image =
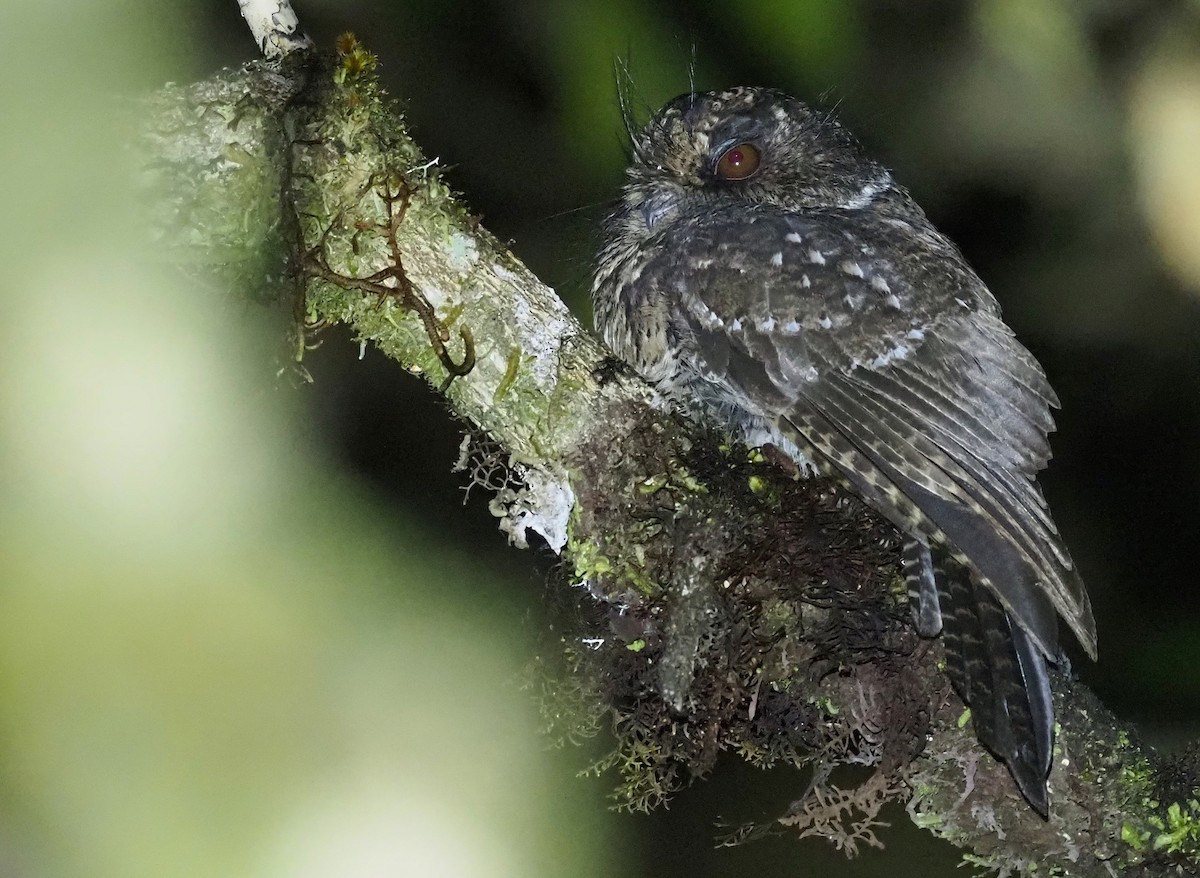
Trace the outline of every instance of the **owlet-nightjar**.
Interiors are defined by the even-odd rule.
[[[933,226],[918,205],[834,118],[774,89],[739,88],[678,97],[661,109],[635,137],[622,200],[608,218],[592,294],[597,329],[615,354],[677,401],[752,445],[771,444],[792,458],[801,471],[835,476],[907,535],[902,558],[917,628],[923,636],[944,635],[949,680],[971,708],[975,733],[1007,766],[1027,801],[1047,815],[1053,720],[1047,664],[1060,661],[1056,621],[1062,616],[1090,656],[1096,657],[1095,623],[1084,587],[1034,478],[1051,457],[1047,440],[1057,399],[1039,365],[1002,320],[998,304],[952,243]]]

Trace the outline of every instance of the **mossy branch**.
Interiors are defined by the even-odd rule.
[[[584,621],[566,646],[576,678],[554,689],[562,701],[573,694],[582,730],[608,714],[617,733],[618,748],[605,763],[621,770],[620,805],[647,808],[710,768],[722,749],[756,762],[814,765],[813,785],[774,826],[736,829],[729,841],[789,827],[828,838],[852,853],[862,844],[877,844],[878,808],[887,800],[904,801],[914,821],[960,846],[971,861],[1023,873],[1091,876],[1194,874],[1200,862],[1200,809],[1195,754],[1171,761],[1143,746],[1084,689],[1064,676],[1055,680],[1058,728],[1048,823],[1021,800],[1004,768],[978,745],[941,671],[941,644],[916,637],[907,620],[895,532],[854,499],[822,480],[795,482],[768,462],[684,422],[614,361],[553,294],[472,217],[408,135],[401,115],[379,90],[370,54],[348,37],[332,59],[295,51],[279,65],[254,64],[191,86],[165,88],[146,104],[142,159],[150,228],[175,262],[211,272],[236,296],[288,304],[296,366],[312,331],[336,321],[441,390],[453,410],[476,429],[474,471],[509,475],[489,478],[505,528],[520,545],[534,532],[567,560]],[[871,780],[843,789],[829,781],[829,770],[846,762],[874,766]]]

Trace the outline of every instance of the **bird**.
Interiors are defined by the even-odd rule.
[[[614,354],[694,417],[713,423],[750,446],[770,446],[789,457],[800,474],[831,476],[889,520],[903,535],[901,560],[917,632],[944,639],[947,677],[970,710],[976,737],[1006,765],[1022,796],[1047,819],[1054,719],[1048,665],[1063,662],[1057,620],[1064,620],[1090,658],[1096,659],[1096,628],[1089,597],[1035,478],[1051,458],[1048,437],[1059,402],[1040,365],[1003,320],[999,304],[959,250],[835,116],[774,88],[742,87],[680,95],[631,132],[630,161],[620,198],[605,219],[591,293],[596,330]]]

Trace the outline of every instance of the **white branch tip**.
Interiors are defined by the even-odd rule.
[[[298,18],[289,0],[238,0],[242,15],[250,28],[254,38],[265,58],[272,60],[278,59],[294,51],[313,49],[313,41],[300,30]]]

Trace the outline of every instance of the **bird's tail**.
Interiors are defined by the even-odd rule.
[[[935,620],[940,619],[946,654],[947,674],[957,692],[970,707],[977,739],[1006,764],[1022,794],[1041,815],[1048,815],[1047,779],[1052,757],[1053,710],[1046,660],[1029,636],[1011,619],[991,590],[977,582],[968,569],[944,552],[917,544],[905,548],[905,567],[919,632],[928,636],[937,633]]]

